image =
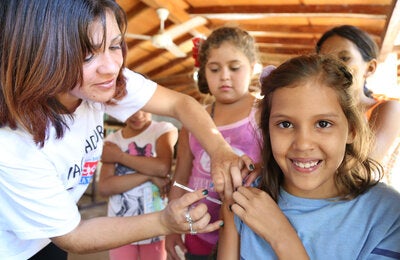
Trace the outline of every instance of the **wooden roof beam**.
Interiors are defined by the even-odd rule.
[[[292,32],[301,33],[314,34],[319,33],[317,34],[322,34],[333,27],[329,25],[324,26],[318,25],[280,25],[258,24],[246,24],[244,23],[239,27],[250,32],[255,31],[266,32],[270,31],[271,32],[281,32],[294,33]],[[364,27],[359,27],[373,35],[380,36],[382,33],[382,31],[378,29],[370,27]]]
[[[292,14],[301,14],[299,15],[321,13],[330,14],[334,13],[357,14],[385,15],[390,12],[391,6],[389,5],[367,5],[357,4],[353,5],[349,4],[337,5],[327,5],[323,4],[317,5],[286,5],[259,5],[245,6],[241,5],[233,6],[215,6],[209,7],[209,6],[190,8],[186,11],[191,14],[202,15],[206,16],[214,14],[228,14],[232,13],[243,14],[247,13],[250,14],[259,14],[268,13],[281,14],[285,13]]]
[[[383,33],[382,34],[382,40],[383,38],[381,49],[379,60],[384,61],[387,57],[388,54],[394,51],[395,38],[396,39],[397,38],[400,31],[400,1],[393,1],[393,10],[391,14],[387,20],[386,27]]]

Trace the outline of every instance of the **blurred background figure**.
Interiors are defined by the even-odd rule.
[[[379,52],[376,44],[372,38],[365,32],[355,26],[347,25],[343,25],[332,29],[324,33],[316,44],[316,49],[317,53],[333,55],[343,61],[350,69],[354,77],[353,90],[354,95],[365,114],[371,128],[375,134],[375,145],[370,157],[381,163],[385,169],[385,181],[394,186],[398,190],[400,190],[400,119],[400,104],[399,100],[382,95],[377,95],[367,88],[367,79],[375,73],[378,64],[377,60]]]
[[[165,207],[166,202],[163,198],[167,191],[174,151],[174,146],[177,140],[178,133],[177,128],[170,123],[152,121],[152,114],[140,110],[127,119],[123,128],[107,136],[105,140],[102,157],[103,164],[101,170],[99,181],[99,191],[102,196],[109,196],[108,209],[108,216],[117,216],[122,217],[140,215],[161,210]],[[165,260],[166,254],[163,237],[155,237],[110,250],[110,260],[133,259],[144,259]]]

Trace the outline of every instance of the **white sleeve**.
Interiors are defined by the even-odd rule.
[[[171,123],[167,122],[158,122],[156,129],[157,129],[158,134],[157,138],[162,135],[168,132],[172,131],[176,132],[178,131],[176,127]]]
[[[105,112],[113,117],[114,117],[122,122],[125,122],[127,118],[142,108],[150,99],[153,95],[157,87],[157,83],[150,80],[139,74],[128,69],[124,69],[124,75],[126,78],[127,95],[121,100],[117,102],[117,105],[107,105]]]

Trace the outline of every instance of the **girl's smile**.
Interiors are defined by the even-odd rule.
[[[293,167],[297,169],[297,171],[304,173],[311,173],[316,170],[317,170],[320,164],[321,160],[317,160],[301,159],[290,159],[293,165]]]

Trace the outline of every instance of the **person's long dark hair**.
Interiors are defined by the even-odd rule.
[[[367,63],[373,59],[377,59],[379,55],[379,49],[376,43],[370,35],[366,32],[355,26],[349,25],[341,25],[343,26],[338,26],[331,29],[325,32],[318,41],[315,47],[316,52],[319,53],[325,41],[331,37],[336,35],[346,39],[354,43],[361,55],[363,60]],[[364,82],[364,94],[369,97],[372,97],[373,92],[369,89],[367,87]]]
[[[112,11],[120,29],[123,34],[126,28],[126,15],[120,6],[113,0],[2,0],[0,11],[1,36],[0,41],[0,127],[8,126],[13,129],[20,127],[29,132],[37,144],[43,146],[47,136],[49,127],[55,127],[57,138],[62,138],[67,127],[62,115],[71,113],[56,99],[58,94],[68,92],[78,85],[82,85],[83,75],[83,64],[85,56],[90,53],[98,47],[92,45],[88,26],[97,19],[102,23],[105,32],[106,12]],[[114,99],[119,99],[126,94],[124,77],[121,70],[117,80],[117,88]],[[125,61],[126,50],[123,43],[123,56]]]

